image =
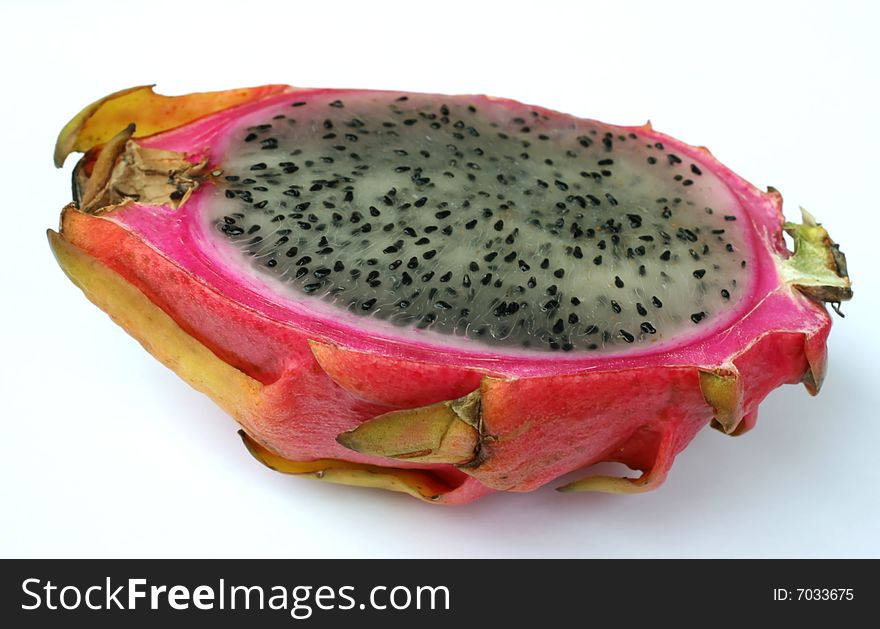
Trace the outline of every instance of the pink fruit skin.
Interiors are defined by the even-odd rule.
[[[830,319],[824,307],[780,280],[774,257],[788,256],[782,238],[781,196],[759,191],[715,160],[707,150],[690,146],[645,127],[619,129],[662,143],[722,178],[752,219],[750,263],[757,276],[735,319],[687,344],[620,356],[507,355],[438,345],[430,336],[424,342],[369,335],[345,323],[280,303],[208,256],[197,217],[202,187],[180,209],[131,203],[98,216],[68,210],[63,217],[63,237],[125,278],[220,358],[265,385],[261,401],[234,417],[257,442],[290,460],[340,459],[393,467],[417,467],[432,470],[452,487],[436,501],[447,504],[466,503],[494,490],[529,491],[569,472],[604,461],[618,461],[644,473],[633,485],[646,489],[662,482],[675,457],[716,413],[701,391],[700,371],[736,374],[740,391],[736,413],[742,431],[753,427],[757,404],[778,385],[812,379],[821,383]],[[460,397],[480,387],[485,440],[480,464],[460,469],[450,465],[412,464],[353,452],[336,443],[337,435],[389,410],[413,408]],[[144,146],[187,152],[194,163],[205,156],[212,165],[222,156],[214,154],[238,118],[290,98],[290,92],[213,114],[182,127],[141,141]],[[298,100],[328,94],[328,90],[298,90]],[[567,119],[563,114],[542,110],[555,118]],[[505,100],[512,109],[522,106]]]

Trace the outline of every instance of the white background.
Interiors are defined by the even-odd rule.
[[[549,2],[356,2],[210,3],[38,2],[0,4],[0,138],[2,142],[0,364],[2,435],[0,442],[0,556],[524,557],[880,556],[880,438],[878,360],[877,212],[880,169],[877,3]],[[705,144],[724,162],[761,188],[770,184],[782,190],[789,218],[804,204],[823,221],[848,255],[856,294],[830,336],[830,372],[820,397],[810,398],[801,386],[777,390],[762,404],[758,429],[737,440],[706,429],[679,458],[664,486],[650,495],[561,495],[549,488],[530,494],[495,495],[461,509],[432,507],[401,495],[329,485],[272,473],[244,452],[232,421],[153,359],[85,299],[55,265],[44,235],[69,197],[70,162],[64,172],[51,168],[55,134],[83,105],[123,87],[154,82],[164,94],[218,89],[285,81],[303,86],[386,88],[457,93],[487,92],[615,123],[638,124],[650,118],[656,128],[694,144]]]

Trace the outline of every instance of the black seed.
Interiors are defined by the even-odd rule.
[[[690,318],[695,324],[700,322],[706,317],[706,313],[701,311],[702,312],[695,313],[690,316]]]
[[[721,296],[726,300],[729,300],[730,296],[730,292],[726,289],[722,289],[720,292]]]
[[[704,269],[698,269],[693,272],[693,276],[698,279],[702,279],[707,271]]]
[[[631,227],[635,229],[640,227],[642,223],[642,217],[638,215],[634,214],[628,214],[626,215],[630,223]]]
[[[616,287],[618,288],[622,288],[624,287],[624,283],[622,279],[618,276],[615,276],[614,281]]]
[[[639,315],[643,316],[647,316],[647,311],[645,307],[640,303],[636,303],[636,309]]]
[[[614,312],[618,314],[622,312],[622,308],[617,301],[611,299],[610,303],[611,307]]]
[[[657,308],[662,308],[663,306],[662,302],[661,301],[658,297],[654,296],[652,298],[652,304]]]
[[[680,228],[676,234],[680,239],[685,240],[692,242],[696,242],[698,239],[697,235],[692,231],[688,229],[684,228]]]
[[[647,334],[655,334],[656,330],[652,324],[648,322],[644,322],[639,326],[643,332]]]
[[[635,338],[633,335],[628,332],[624,330],[619,330],[619,334],[622,339],[628,343],[630,343],[634,342]]]

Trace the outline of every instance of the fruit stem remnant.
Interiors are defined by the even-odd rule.
[[[177,209],[199,185],[206,163],[205,159],[193,164],[184,153],[144,147],[130,139],[135,132],[135,124],[130,124],[107,143],[100,151],[89,173],[80,168],[74,175],[79,207],[83,211],[94,215],[130,200],[149,205],[167,205]]]
[[[820,302],[831,303],[835,311],[841,316],[840,303],[851,299],[853,295],[844,254],[830,237],[826,229],[805,209],[801,208],[803,224],[786,222],[783,227],[786,233],[793,238],[794,252],[789,258],[779,261],[778,266],[783,280],[809,297]]]

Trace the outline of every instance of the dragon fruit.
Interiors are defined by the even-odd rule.
[[[732,436],[754,427],[758,403],[780,384],[801,382],[815,395],[823,380],[830,320],[824,301],[836,306],[852,296],[844,257],[822,226],[804,211],[802,224],[783,223],[779,192],[761,192],[722,165],[705,148],[688,145],[645,127],[619,127],[498,98],[352,90],[302,89],[276,86],[166,98],[143,86],[113,94],[89,106],[62,130],[54,156],[58,167],[72,151],[85,153],[74,170],[74,201],[62,210],[60,233],[49,230],[49,242],[63,270],[85,294],[161,361],[214,400],[240,424],[244,444],[257,459],[278,471],[336,482],[402,491],[429,502],[460,505],[494,491],[530,491],[568,473],[602,462],[620,462],[642,474],[631,479],[589,474],[560,489],[638,493],[662,483],[675,457],[706,423]],[[787,250],[782,230],[792,237],[794,252]]]

